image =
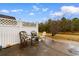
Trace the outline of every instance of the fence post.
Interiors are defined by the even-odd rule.
[[[22,22],[20,21],[18,21],[18,26],[21,27],[22,27]]]
[[[38,23],[36,23],[37,35],[38,33]]]

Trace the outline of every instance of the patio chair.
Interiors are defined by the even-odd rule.
[[[33,31],[31,33],[31,45],[32,45],[39,42],[39,38],[37,34],[37,32]]]
[[[21,31],[19,32],[20,40],[20,48],[24,48],[27,44],[28,35],[27,34],[25,31]]]

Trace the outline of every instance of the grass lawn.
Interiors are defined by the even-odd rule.
[[[54,36],[50,35],[52,34],[47,33],[47,36],[52,38],[56,40],[68,40],[79,41],[79,32],[73,32],[75,33],[67,32],[65,33],[57,34]]]

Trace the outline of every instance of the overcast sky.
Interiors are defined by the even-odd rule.
[[[77,3],[73,4],[69,3],[71,4],[67,3],[66,4],[62,3],[64,4],[60,3],[59,4],[57,3],[43,3],[45,4],[41,3],[42,4],[38,3],[33,4],[35,3],[13,3],[15,4],[11,3],[10,4],[6,3],[8,4],[0,4],[0,14],[3,14],[12,16],[16,17],[17,20],[29,21],[34,22],[38,22],[36,21],[40,22],[45,21],[50,18],[54,20],[59,19],[63,16],[65,16],[65,17],[70,19],[76,17],[78,17],[79,19],[79,4]]]

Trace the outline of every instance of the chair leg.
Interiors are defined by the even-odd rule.
[[[31,38],[31,47],[33,44],[33,42]]]

